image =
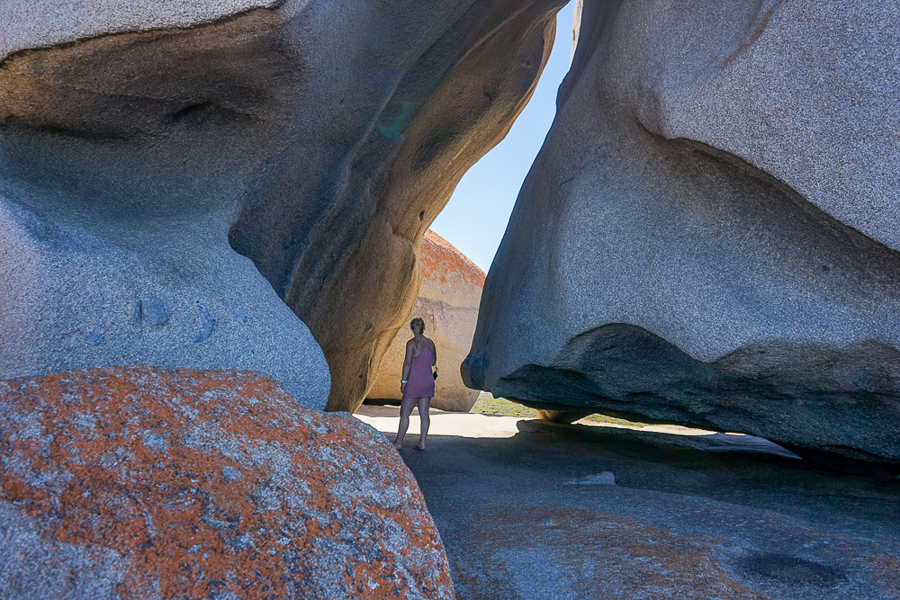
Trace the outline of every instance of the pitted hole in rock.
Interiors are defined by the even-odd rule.
[[[187,105],[169,116],[169,121],[174,124],[187,121],[190,122],[201,122],[205,116],[211,112],[213,106],[209,103],[201,102]]]
[[[154,296],[147,296],[135,302],[132,308],[132,317],[146,324],[157,326],[162,326],[166,324],[171,317],[171,313],[164,301]]]
[[[846,580],[846,574],[841,569],[809,561],[785,554],[775,553],[767,553],[744,557],[738,564],[739,568],[744,575],[753,578],[761,577],[784,584],[829,587]]]

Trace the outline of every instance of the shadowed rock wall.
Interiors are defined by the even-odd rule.
[[[0,377],[53,372],[82,367],[140,363],[203,368],[237,367],[270,373],[303,403],[322,408],[330,384],[322,349],[331,367],[331,408],[353,410],[363,399],[383,352],[411,309],[419,284],[417,257],[420,238],[466,169],[502,138],[532,91],[552,43],[555,13],[563,0],[512,0],[380,3],[237,0],[180,5],[119,0],[99,6],[72,0],[61,5],[13,0],[0,7],[0,323]]]
[[[485,275],[481,269],[445,240],[428,229],[423,239],[420,256],[422,283],[413,309],[407,321],[416,316],[425,320],[425,334],[436,342],[439,376],[435,383],[435,395],[431,406],[443,410],[469,412],[480,392],[466,388],[460,376],[459,366],[465,358],[469,349],[477,320],[478,307]],[[408,326],[400,330],[384,356],[379,374],[367,397],[378,400],[401,400],[400,382],[407,341],[413,336]]]
[[[896,58],[900,9],[895,2],[721,2],[649,2],[585,1],[573,65],[560,90],[558,116],[523,188],[485,287],[475,340],[464,369],[470,385],[544,409],[596,411],[757,434],[785,444],[802,455],[900,466],[900,237],[900,189],[895,166],[900,160],[900,80]]]

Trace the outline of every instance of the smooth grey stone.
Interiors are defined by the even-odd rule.
[[[0,86],[4,91],[0,108],[0,378],[57,372],[86,367],[128,364],[257,371],[273,376],[304,405],[321,409],[327,401],[330,378],[324,355],[308,330],[248,260],[231,249],[227,236],[242,205],[259,197],[251,184],[261,165],[281,152],[269,142],[275,122],[284,124],[302,60],[289,44],[304,45],[296,30],[285,38],[285,27],[306,5],[302,2],[196,2],[184,7],[175,3],[67,2],[46,11],[45,3],[5,2],[0,13],[18,18],[0,19]],[[215,322],[218,314],[255,315],[249,324],[238,319]]]
[[[900,181],[895,175],[900,159],[899,5],[891,0],[830,2],[688,2],[584,2],[572,68],[559,90],[557,118],[524,184],[486,283],[475,338],[463,370],[470,386],[547,410],[583,409],[652,422],[670,422],[762,436],[829,467],[867,470],[866,464],[900,470]]]

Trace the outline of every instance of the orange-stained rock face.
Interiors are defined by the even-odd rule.
[[[423,280],[445,284],[450,283],[467,283],[482,289],[486,275],[479,267],[443,238],[431,230],[427,230],[423,238],[420,254],[420,263]]]
[[[459,372],[459,367],[469,351],[474,333],[485,274],[479,267],[443,238],[428,229],[423,238],[419,262],[423,279],[411,316],[424,318],[426,326],[425,335],[433,339],[437,347],[439,376],[432,406],[440,409],[467,412],[477,399],[478,392],[465,387]],[[401,396],[399,389],[406,342],[413,335],[407,326],[401,328],[382,360],[378,376],[368,395],[371,399],[400,401]]]
[[[0,570],[0,583],[10,598],[149,598],[336,599],[454,598],[445,552],[416,482],[384,437],[345,413],[323,414],[303,408],[273,381],[255,374],[224,371],[163,370],[149,367],[122,367],[0,382],[0,551],[6,564]]]

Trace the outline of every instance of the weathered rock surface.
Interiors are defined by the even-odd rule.
[[[900,468],[900,237],[900,188],[894,167],[900,160],[900,84],[896,54],[900,44],[900,9],[896,2],[781,2],[720,2],[713,11],[705,2],[585,2],[572,70],[561,87],[557,119],[523,187],[507,232],[487,279],[474,345],[464,368],[469,385],[548,410],[586,410],[756,434],[789,446],[799,454],[832,462],[840,458]]]
[[[552,44],[555,13],[565,0],[405,0],[388,5],[347,0],[330,2],[237,0],[184,3],[127,1],[54,3],[11,0],[0,8],[0,329],[0,377],[39,374],[81,367],[133,363],[210,368],[235,367],[267,372],[307,405],[320,407],[330,383],[320,349],[279,298],[309,327],[331,366],[331,409],[355,409],[374,379],[381,357],[412,308],[419,284],[418,250],[421,237],[467,168],[502,138],[531,93]]]
[[[435,396],[431,405],[442,410],[468,412],[477,399],[479,391],[467,388],[461,378],[458,366],[463,362],[469,350],[477,321],[478,308],[485,275],[483,271],[448,242],[429,229],[424,236],[420,252],[422,283],[411,316],[423,318],[426,324],[426,335],[434,340],[437,348],[439,377],[435,382]],[[384,356],[378,376],[368,395],[373,400],[400,400],[399,382],[405,353],[406,342],[411,338],[409,327],[400,330]]]
[[[304,106],[325,107],[326,113],[305,121],[300,142],[293,147],[294,163],[304,168],[286,168],[274,203],[243,211],[230,236],[234,248],[249,257],[311,330],[326,354],[333,377],[328,409],[356,410],[376,377],[382,356],[410,315],[420,284],[418,260],[421,235],[443,207],[465,170],[502,139],[530,96],[551,49],[555,28],[555,14],[566,0],[406,0],[391,5],[391,10],[361,9],[358,0],[315,5],[316,22],[325,24],[334,49],[326,55],[318,48]],[[334,141],[324,152],[322,139]]]
[[[348,415],[324,415],[301,407],[272,380],[253,374],[130,367],[92,370],[0,382],[0,548],[4,557],[0,570],[0,590],[7,599],[62,598],[92,599],[332,598],[454,598],[447,559],[416,482],[382,435]]]
[[[539,421],[518,421],[520,433],[504,439],[473,439],[465,420],[484,415],[438,415],[455,421],[459,430],[429,437],[429,451],[401,453],[418,481],[445,544],[458,597],[470,600],[506,599],[519,600],[618,598],[708,600],[712,598],[767,600],[888,600],[900,595],[900,530],[897,526],[900,480],[882,481],[824,472],[792,457],[766,441],[742,435],[675,435],[612,427],[565,426]],[[603,472],[613,473],[615,485],[569,485],[600,479]]]
[[[85,367],[130,364],[250,369],[270,374],[305,405],[323,409],[330,388],[326,359],[305,325],[287,308],[253,264],[230,247],[226,236],[238,210],[266,179],[260,168],[280,153],[277,132],[288,118],[299,78],[297,56],[288,52],[287,14],[260,9],[211,25],[197,25],[254,5],[201,2],[174,14],[171,3],[109,3],[110,12],[72,1],[31,19],[0,20],[0,36],[7,44],[0,74],[0,377],[43,374]],[[3,12],[13,16],[35,16],[32,2],[4,2]],[[165,26],[173,29],[112,34],[108,33]],[[72,35],[96,37],[73,42]],[[29,44],[50,48],[27,51]]]

